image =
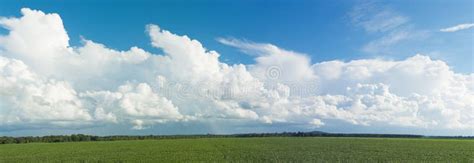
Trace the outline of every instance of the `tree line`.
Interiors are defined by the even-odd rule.
[[[241,134],[219,135],[215,134],[195,135],[147,135],[141,136],[127,135],[105,136],[97,136],[81,134],[63,135],[41,136],[13,137],[8,137],[6,136],[0,137],[0,144],[11,144],[34,143],[48,143],[71,142],[101,141],[108,141],[131,140],[147,140],[170,139],[195,138],[224,138],[233,137],[237,138],[239,137],[243,138],[248,137],[365,137],[388,138],[445,138],[468,139],[473,139],[473,136],[427,136],[419,135],[397,134],[363,134],[329,133],[317,131],[313,131],[311,132],[292,132],[270,133],[249,133]]]

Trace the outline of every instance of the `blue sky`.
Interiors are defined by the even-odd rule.
[[[474,53],[474,2],[466,0],[450,1],[439,0],[427,1],[342,1],[145,1],[8,1],[0,1],[0,135],[42,135],[80,133],[103,135],[124,134],[181,134],[304,131],[319,130],[333,132],[349,132],[438,135],[473,135],[474,117],[473,57]]]
[[[60,14],[71,40],[72,45],[80,45],[80,36],[90,39],[116,49],[127,50],[132,46],[136,46],[153,51],[144,32],[144,26],[151,23],[160,25],[164,29],[171,30],[178,34],[187,35],[202,42],[206,48],[220,52],[225,63],[252,63],[253,59],[215,41],[219,37],[231,37],[259,42],[269,42],[283,48],[303,53],[308,54],[314,62],[338,59],[343,60],[357,59],[371,57],[385,57],[391,59],[400,59],[420,53],[444,60],[450,64],[454,70],[466,73],[472,72],[473,44],[472,29],[453,33],[442,33],[439,29],[459,24],[473,22],[473,2],[468,0],[462,0],[451,2],[441,0],[427,1],[312,1],[281,1],[136,1],[132,2],[128,1],[59,1],[42,2],[34,1],[4,1],[0,7],[0,15],[19,16],[19,8],[26,7]],[[407,39],[390,46],[389,52],[369,53],[362,50],[366,44],[383,36],[383,33],[371,33],[356,25],[351,21],[350,12],[355,6],[369,2],[373,2],[376,7],[406,17],[411,30],[425,32],[427,36],[419,39]],[[120,39],[110,39],[120,35]]]

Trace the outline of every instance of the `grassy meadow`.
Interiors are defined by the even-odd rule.
[[[369,161],[374,162],[378,161],[405,162],[421,161],[430,162],[436,161],[449,162],[474,162],[474,140],[444,139],[419,139],[397,138],[341,138],[319,137],[267,137],[263,138],[213,138],[146,140],[116,141],[86,142],[10,144],[0,145],[0,162],[83,162],[95,162],[99,161],[116,162],[154,162],[158,161],[175,162],[199,161],[204,162],[222,162],[226,161],[241,162],[310,162],[321,161],[342,162],[353,161],[364,162]]]

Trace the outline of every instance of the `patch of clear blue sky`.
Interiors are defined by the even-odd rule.
[[[363,29],[354,25],[348,15],[353,6],[361,2],[343,0],[293,1],[289,0],[271,1],[258,0],[254,1],[180,1],[149,1],[145,0],[131,1],[117,1],[107,0],[103,1],[77,0],[68,1],[56,0],[46,2],[33,0],[15,1],[0,1],[0,16],[19,16],[21,7],[27,7],[40,10],[47,13],[59,13],[71,39],[70,43],[74,46],[80,45],[80,36],[106,45],[111,48],[122,50],[126,50],[135,45],[155,53],[161,53],[150,46],[149,39],[144,31],[146,24],[157,24],[162,28],[181,35],[185,35],[198,40],[208,49],[218,51],[221,55],[221,61],[232,64],[236,63],[253,64],[252,57],[241,53],[237,50],[218,43],[215,39],[219,37],[231,37],[259,42],[271,43],[283,48],[307,54],[311,57],[313,63],[328,60],[345,60],[380,57],[394,59],[401,59],[420,53],[447,61],[457,72],[469,73],[473,72],[473,29],[466,30],[453,33],[441,33],[439,29],[463,23],[473,23],[474,1],[468,0],[444,1],[446,0],[420,1],[403,0],[385,1],[379,2],[409,19],[409,25],[416,30],[425,31],[430,36],[417,40],[407,40],[399,43],[390,48],[390,54],[379,55],[375,54],[368,54],[361,50],[367,43],[382,36],[368,33]],[[4,29],[0,33],[5,33]]]

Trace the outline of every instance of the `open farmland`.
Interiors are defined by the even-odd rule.
[[[442,139],[374,138],[343,138],[321,137],[266,137],[264,138],[214,138],[180,139],[144,140],[85,142],[10,144],[0,145],[0,162],[23,161],[27,162],[74,161],[145,161],[149,162],[154,161],[249,161],[257,162],[264,161],[270,162],[281,161],[285,162],[292,161],[393,161],[401,162],[412,161],[430,161],[474,162],[474,140]]]

